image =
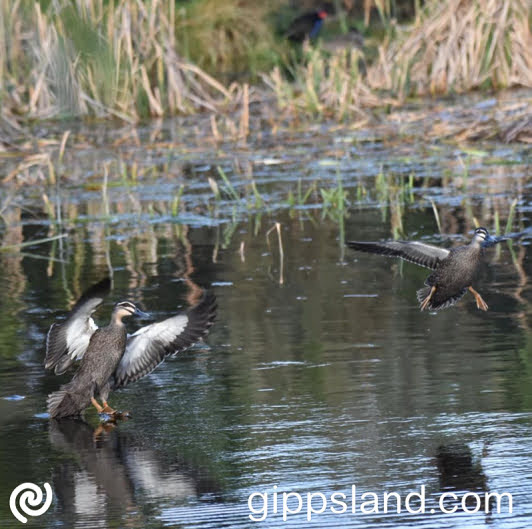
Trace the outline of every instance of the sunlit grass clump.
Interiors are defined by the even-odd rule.
[[[229,79],[241,76],[248,77],[269,69],[279,60],[283,52],[282,42],[276,39],[272,26],[269,22],[270,14],[281,4],[282,0],[262,2],[235,0],[195,0],[181,4],[176,21],[176,32],[179,48],[194,64],[214,75],[220,74]]]

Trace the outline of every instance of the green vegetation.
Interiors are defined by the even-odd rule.
[[[369,119],[368,108],[397,106],[409,95],[459,92],[479,88],[497,88],[519,85],[532,87],[531,34],[529,24],[531,8],[527,0],[490,0],[481,3],[474,0],[427,1],[422,9],[416,3],[393,1],[365,3],[364,19],[369,22],[372,4],[382,41],[371,37],[363,48],[345,42],[326,52],[328,42],[311,47],[306,44],[297,63],[275,22],[286,6],[281,0],[264,4],[240,0],[217,1],[133,0],[82,2],[66,0],[33,3],[5,0],[0,7],[0,47],[6,51],[0,57],[0,95],[3,121],[13,127],[25,119],[83,116],[114,118],[135,122],[146,116],[160,116],[208,111],[215,116],[225,116],[228,130],[236,122],[228,117],[239,111],[249,117],[249,104],[270,102],[273,94],[283,118],[311,117],[364,122]],[[416,6],[412,23],[400,30],[392,18],[402,5]],[[233,81],[246,72],[246,83],[261,76],[266,83],[251,88]],[[253,114],[263,115],[274,129],[278,125],[266,103]],[[348,20],[341,12],[331,26],[348,31]],[[232,136],[245,137],[250,125],[247,121]],[[213,134],[218,135],[216,117],[213,121]]]
[[[268,18],[272,11],[279,8],[282,3],[278,0],[271,2],[244,2],[236,0],[223,1],[215,0],[194,0],[181,3],[176,15],[176,36],[179,53],[196,65],[213,75],[220,75],[224,78],[242,75],[254,77],[259,73],[270,69],[286,52],[286,44],[276,39]]]

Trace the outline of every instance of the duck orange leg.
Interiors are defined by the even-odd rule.
[[[420,308],[421,311],[425,310],[429,303],[433,295],[436,290],[436,286],[432,286],[430,292],[427,296],[423,301]]]
[[[468,288],[470,292],[474,295],[476,302],[477,308],[481,310],[486,311],[488,310],[488,306],[479,293],[471,286],[468,287]]]
[[[91,397],[91,402],[92,404],[96,409],[99,414],[103,412],[104,408],[98,403],[94,397]]]

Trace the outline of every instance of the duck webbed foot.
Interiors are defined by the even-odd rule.
[[[471,286],[468,287],[468,288],[470,292],[474,295],[476,302],[477,308],[481,310],[486,311],[488,310],[488,306],[479,293]]]
[[[429,304],[431,299],[433,295],[436,290],[436,286],[432,286],[430,292],[427,296],[423,301],[420,307],[421,312],[422,311],[426,309]]]
[[[113,422],[117,420],[126,420],[130,417],[130,413],[127,411],[123,411],[125,412],[115,410],[110,407],[108,403],[104,399],[103,403],[103,407],[99,413],[100,417],[103,422]]]

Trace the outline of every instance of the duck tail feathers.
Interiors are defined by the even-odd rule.
[[[425,308],[425,310],[434,311],[441,310],[449,307],[455,304],[464,296],[468,289],[463,289],[456,294],[451,296],[444,300],[436,303],[432,297]],[[427,286],[422,288],[417,291],[417,298],[420,305],[422,305],[425,300],[430,294],[431,290],[431,286]]]
[[[71,390],[67,384],[57,391],[52,393],[48,396],[47,405],[48,411],[51,418],[59,418],[73,416],[80,416],[90,402],[84,395]]]
[[[421,305],[426,298],[430,293],[431,289],[429,285],[418,290],[417,291],[417,300]]]

